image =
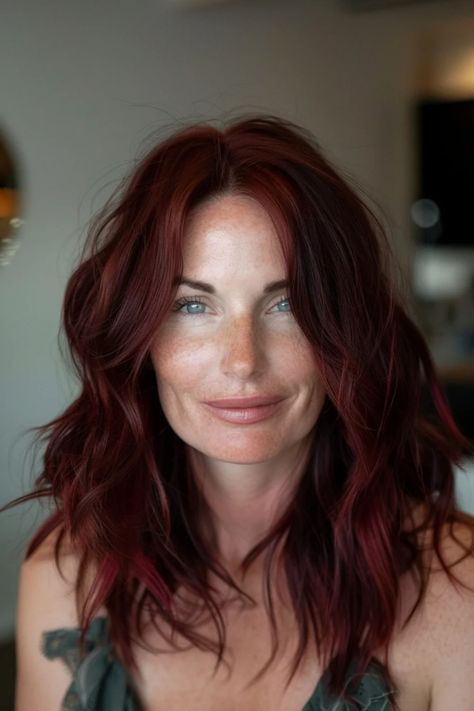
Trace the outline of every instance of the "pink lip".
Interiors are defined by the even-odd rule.
[[[265,419],[273,415],[283,401],[284,400],[280,399],[269,403],[252,407],[234,407],[225,408],[221,406],[217,407],[212,404],[204,402],[204,406],[209,409],[212,413],[220,419],[237,424],[247,425],[255,423]]]
[[[206,404],[219,408],[248,408],[257,407],[265,405],[273,404],[282,400],[282,396],[255,396],[253,397],[243,397],[220,399],[209,401],[205,401]]]

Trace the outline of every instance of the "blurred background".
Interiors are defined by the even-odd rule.
[[[59,355],[57,338],[63,292],[88,221],[134,164],[137,155],[182,121],[231,118],[243,112],[269,112],[285,117],[311,130],[331,160],[375,200],[382,212],[407,290],[411,310],[428,341],[459,426],[470,437],[474,437],[474,0],[157,0],[81,2],[19,0],[2,4],[0,31],[0,403],[0,505],[30,489],[33,479],[27,447],[31,440],[26,429],[50,420],[75,396],[76,385]],[[13,708],[15,610],[18,572],[26,541],[47,511],[30,503],[0,515],[0,710]],[[458,507],[474,513],[474,463],[467,458],[456,474]]]

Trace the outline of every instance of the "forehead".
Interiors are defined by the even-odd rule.
[[[258,201],[250,197],[239,195],[226,195],[215,198],[197,207],[188,218],[185,231],[183,247],[183,258],[187,267],[207,265],[211,269],[213,264],[230,268],[234,265],[236,269],[252,268],[260,265],[262,269],[271,267],[281,271],[286,269],[281,246],[274,225],[270,216]]]

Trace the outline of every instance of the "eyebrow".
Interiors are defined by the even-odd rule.
[[[183,278],[176,277],[173,282],[173,285],[178,286],[183,285],[212,294],[216,294],[216,290],[214,286],[208,283],[183,277]],[[263,293],[267,294],[290,286],[288,280],[280,280],[278,281],[270,282],[263,288]]]

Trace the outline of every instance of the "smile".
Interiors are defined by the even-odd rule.
[[[284,400],[281,400],[276,402],[258,406],[242,408],[229,408],[217,407],[206,403],[202,403],[211,413],[220,419],[229,422],[237,424],[247,425],[255,423],[271,417],[278,409]]]

